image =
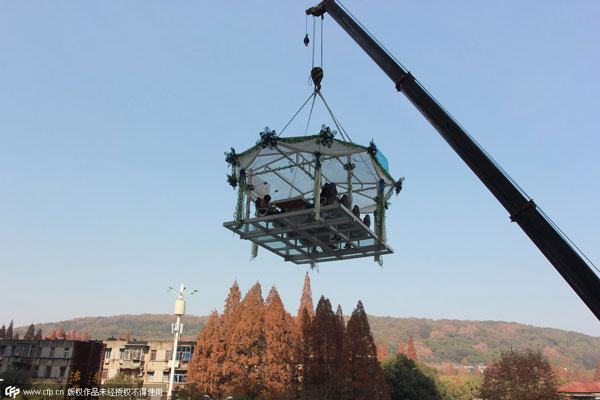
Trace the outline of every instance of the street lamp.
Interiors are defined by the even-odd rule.
[[[179,292],[176,292],[171,286],[167,290],[177,295],[178,297],[175,303],[175,308],[174,313],[177,317],[176,323],[172,325],[172,332],[174,336],[174,343],[172,355],[171,366],[167,399],[171,399],[172,391],[174,382],[175,366],[178,343],[183,330],[183,325],[181,322],[181,318],[185,313],[185,307],[184,290],[186,289],[182,283]],[[198,291],[194,290],[187,294],[192,295]]]

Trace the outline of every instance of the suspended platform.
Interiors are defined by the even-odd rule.
[[[242,238],[253,242],[251,258],[256,257],[258,245],[296,264],[309,264],[313,267],[322,262],[371,257],[381,264],[382,255],[393,253],[392,247],[387,246],[385,228],[386,213],[391,195],[401,191],[403,178],[395,182],[389,173],[387,160],[372,141],[368,147],[333,138],[336,132],[323,125],[318,135],[299,137],[280,137],[266,127],[256,145],[240,154],[233,149],[226,156],[226,162],[232,167],[226,181],[237,190],[237,200],[233,220],[222,224]],[[372,216],[374,230],[370,229]]]
[[[223,226],[240,235],[240,239],[247,239],[289,261],[299,264],[316,263],[382,255],[393,253],[393,249],[385,243],[380,241],[375,233],[341,203],[321,206],[317,220],[312,207],[295,211],[286,211],[276,214],[252,218],[243,221],[238,229],[235,221],[224,222]]]

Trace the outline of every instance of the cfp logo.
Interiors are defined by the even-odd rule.
[[[7,386],[5,389],[5,396],[8,397],[16,398],[19,393],[20,393],[20,389],[16,387],[12,386]]]

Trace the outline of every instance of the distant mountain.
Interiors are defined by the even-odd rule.
[[[171,324],[175,322],[175,316],[168,314],[146,314],[134,315],[127,314],[118,316],[76,318],[70,320],[36,324],[35,330],[42,328],[43,336],[49,336],[53,330],[57,331],[62,327],[66,333],[74,330],[83,332],[87,329],[92,338],[105,340],[110,337],[126,336],[126,331],[130,332],[131,338],[139,339],[140,335],[145,339],[167,339],[172,338],[171,331]],[[190,315],[185,315],[182,320],[184,327],[182,339],[187,340],[195,340],[208,318]],[[22,338],[26,331],[27,327],[20,327],[15,330]]]
[[[519,349],[527,347],[540,350],[554,363],[575,370],[586,369],[592,371],[595,367],[595,358],[600,359],[600,338],[563,330],[496,321],[431,320],[427,319],[382,317],[368,316],[376,343],[385,340],[390,354],[396,354],[400,341],[407,345],[409,333],[413,334],[415,345],[421,359],[429,363],[459,363],[466,358],[469,364],[486,364],[488,360],[497,358],[501,352],[512,348]],[[142,314],[140,315],[123,315],[104,317],[88,317],[36,325],[36,329],[41,328],[44,335],[50,335],[51,331],[62,327],[66,333],[75,330],[83,332],[87,329],[92,338],[103,339],[125,335],[128,330],[132,338],[139,338],[141,334],[144,339],[171,339],[171,325],[175,319],[174,315],[164,314]],[[208,318],[190,315],[183,317],[184,327],[184,339],[195,340]],[[27,327],[16,328],[22,339]]]
[[[412,333],[417,351],[421,359],[430,363],[443,363],[452,362],[460,364],[465,357],[469,364],[487,364],[488,360],[498,358],[500,353],[511,348],[520,349],[538,349],[556,365],[562,365],[576,371],[584,368],[588,370],[595,370],[595,358],[600,359],[600,337],[594,337],[575,332],[549,328],[542,328],[523,324],[492,321],[435,320],[411,318],[370,317],[371,329],[376,341],[386,340],[390,354],[396,354],[400,340],[406,345],[410,333]]]

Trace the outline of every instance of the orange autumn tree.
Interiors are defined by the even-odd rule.
[[[382,342],[382,357],[385,358],[389,356],[388,345],[386,339],[384,338]]]
[[[310,345],[309,341],[310,337],[311,319],[306,308],[302,308],[300,314],[297,318],[297,328],[296,357],[298,364],[302,366],[306,365],[310,357]],[[299,382],[305,382],[304,376],[306,372],[306,368],[297,368],[297,375],[296,380]],[[297,391],[301,390],[298,386]]]
[[[263,372],[262,367],[264,362],[266,342],[265,343],[263,310],[264,302],[260,285],[258,281],[248,292],[231,317],[231,330],[225,335],[226,355],[231,364],[230,378],[224,386],[225,390],[230,393],[242,393],[254,398],[260,398],[262,391],[262,378]]]
[[[397,354],[399,355],[403,354],[404,355],[406,354],[406,350],[404,345],[402,341],[400,341],[398,346],[398,350]]]
[[[452,376],[456,375],[456,371],[452,362],[449,362],[446,367],[446,375],[451,376]]]
[[[292,399],[295,395],[293,384],[295,364],[296,327],[292,316],[285,310],[277,289],[273,286],[266,300],[264,307],[264,335],[265,341],[264,366],[262,371],[263,387],[261,399],[274,400]]]
[[[360,301],[346,328],[341,307],[334,313],[329,301],[322,296],[313,319],[309,314],[312,302],[310,291],[310,280],[306,277],[303,294],[305,304],[296,319],[287,313],[275,286],[263,302],[260,284],[253,285],[242,301],[237,282],[232,286],[222,315],[214,311],[199,336],[197,345],[189,367],[188,388],[196,394],[207,394],[216,399],[229,396],[270,400],[319,399],[353,400],[358,399],[370,400],[389,399],[381,368],[375,357],[374,343],[366,315]]]
[[[352,390],[352,399],[372,400],[389,399],[389,395],[386,382],[383,374],[383,370],[377,360],[376,350],[369,324],[362,302],[359,301],[348,322],[346,329],[348,341],[349,356],[350,362],[349,369],[350,383]]]
[[[310,317],[314,319],[315,313],[313,304],[311,286],[308,271],[305,276],[304,284],[301,297],[299,309],[298,311],[297,318],[300,318],[302,309],[306,309]]]
[[[188,377],[188,381],[194,384],[204,393],[214,396],[220,396],[220,383],[218,378],[219,374],[217,370],[219,367],[217,349],[222,332],[218,312],[214,310],[199,336],[189,368]]]
[[[222,330],[218,339],[216,339],[216,349],[213,350],[213,361],[220,367],[218,374],[215,378],[217,382],[216,388],[220,392],[231,378],[234,370],[238,367],[228,357],[227,345],[232,330],[235,326],[236,313],[241,303],[242,295],[237,280],[235,280],[225,301],[223,313],[220,318],[220,325]]]
[[[227,298],[226,299],[223,313],[220,317],[216,310],[212,313],[202,332],[198,337],[198,341],[191,362],[188,383],[196,385],[203,393],[208,394],[214,397],[219,397],[223,395],[224,385],[229,381],[232,371],[236,367],[226,357],[225,337],[231,329],[232,321],[232,317],[239,305],[241,300],[241,293],[236,280],[231,287]]]
[[[407,349],[407,353],[406,353],[408,358],[414,360],[412,361],[419,362],[418,357],[414,344],[412,333],[410,333],[409,336],[408,346]]]

